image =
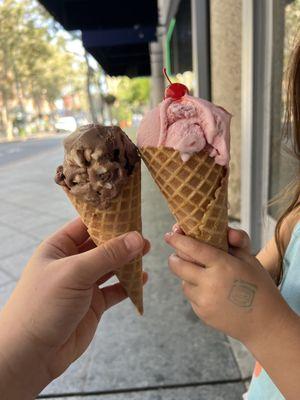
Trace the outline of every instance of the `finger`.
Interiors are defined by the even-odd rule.
[[[199,301],[199,290],[198,286],[193,285],[187,282],[183,281],[182,284],[182,290],[187,299],[191,302],[197,305],[197,304]]]
[[[78,247],[78,252],[81,253],[88,251],[96,247],[96,245],[90,237],[85,241],[85,242]]]
[[[250,262],[252,257],[250,253],[247,251],[243,249],[233,247],[229,247],[229,253],[233,256],[239,259],[248,263]]]
[[[176,251],[176,253],[178,256],[179,257],[186,261],[193,263],[197,263],[196,264],[203,267],[203,265],[201,264],[191,256],[186,254],[181,251],[177,250],[179,251]]]
[[[142,277],[143,285],[144,285],[148,282],[149,278],[149,276],[147,272],[143,271],[143,279]]]
[[[106,282],[108,280],[116,274],[114,272],[110,272],[108,273],[102,277],[96,282],[97,286],[99,286]]]
[[[144,240],[145,242],[143,250],[143,256],[147,254],[151,249],[151,244],[149,240],[145,239]]]
[[[96,245],[90,237],[83,243],[83,244],[78,247],[78,252],[80,253],[91,250],[92,249],[96,247]],[[145,255],[150,251],[151,247],[149,240],[145,239],[145,245],[143,251],[143,255]]]
[[[181,258],[184,260],[192,262],[195,261],[194,259],[187,254],[186,254],[181,251],[177,251],[176,254]],[[185,234],[178,224],[177,223],[172,226],[172,231],[173,233],[177,233],[181,235],[183,235]]]
[[[176,253],[179,257],[187,261],[192,262],[197,262],[193,259],[194,258],[190,256],[181,251],[178,250]],[[177,223],[173,225],[172,230],[173,233],[177,233],[180,234],[185,235],[184,233],[178,224]]]
[[[76,254],[78,251],[77,247],[84,243],[88,239],[89,235],[86,227],[81,220],[79,216],[72,221],[63,226],[63,227],[50,236],[43,242],[41,247],[45,255],[55,258],[59,258],[67,256]]]
[[[229,228],[228,233],[228,241],[230,246],[242,249],[249,252],[250,254],[251,247],[251,243],[250,239],[248,235],[245,231],[231,228]]]
[[[53,235],[61,235],[61,234],[67,237],[74,242],[76,246],[78,246],[85,242],[87,238],[88,239],[89,235],[87,231],[87,228],[82,221],[80,217],[76,217],[75,219],[71,221],[66,224],[55,234]]]
[[[128,297],[127,293],[126,292],[120,283],[118,283],[105,287],[101,289],[103,297],[104,297],[105,305],[105,310],[106,310],[119,303]]]
[[[173,233],[184,234],[183,230],[182,230],[178,224],[177,223],[173,225],[172,230]]]
[[[210,267],[224,264],[224,262],[229,262],[232,258],[229,254],[223,251],[205,243],[189,237],[184,235],[180,235],[176,233],[169,233],[165,235],[165,239],[167,243],[178,251],[181,251],[186,254],[191,255],[196,262],[207,267]]]
[[[201,318],[201,311],[199,306],[195,303],[191,301],[190,302],[191,306],[195,314],[200,318]],[[204,322],[203,319],[202,322]]]
[[[111,285],[101,289],[105,302],[105,310],[109,309],[110,308],[123,300],[128,297],[127,293],[126,292],[123,288],[120,283],[116,283],[116,284]],[[147,273],[143,273],[143,284],[147,283],[148,277]]]
[[[137,232],[129,232],[106,242],[106,243],[91,250],[74,256],[69,258],[69,271],[67,271],[75,281],[84,285],[91,285],[95,283],[103,276],[112,271],[116,271],[142,254],[145,244],[143,237]]]
[[[96,283],[98,287],[100,286],[114,276],[115,276],[115,274],[114,272],[110,272],[103,277],[99,279]],[[144,271],[143,272],[143,284],[145,284],[148,280],[148,273]]]
[[[78,251],[80,253],[88,251],[96,247],[96,245],[90,237],[83,243],[83,244],[79,246]],[[150,251],[151,247],[149,240],[145,239],[145,245],[143,251],[143,255],[145,255]]]
[[[201,274],[204,272],[203,267],[201,267],[195,264],[193,264],[184,260],[183,260],[176,255],[172,254],[169,258],[169,267],[173,274],[175,275],[182,280],[192,284],[196,286],[201,278]]]

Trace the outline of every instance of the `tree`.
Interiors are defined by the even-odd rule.
[[[130,120],[133,113],[139,113],[143,112],[145,106],[148,104],[150,91],[150,82],[149,78],[145,77],[131,78],[124,76],[115,78],[109,77],[107,78],[108,86],[109,91],[115,96],[117,100],[114,106],[113,112],[113,116],[118,120]]]
[[[93,72],[92,68],[89,63],[89,60],[87,51],[85,50],[84,54],[85,58],[87,72],[86,75],[86,90],[88,98],[89,105],[89,109],[92,121],[97,124],[97,114],[95,109],[93,97],[91,92],[91,88],[93,77]]]
[[[24,102],[30,99],[35,103],[36,114],[41,114],[41,105],[46,100],[51,106],[57,98],[61,97],[62,91],[67,87],[82,88],[82,66],[84,62],[66,51],[66,39],[57,33],[57,29],[53,29],[53,20],[36,1],[22,0],[3,0],[0,4],[0,101],[2,105],[2,129],[9,137],[12,132],[13,111],[16,107],[24,113]]]

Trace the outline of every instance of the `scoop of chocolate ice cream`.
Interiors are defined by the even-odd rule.
[[[64,140],[65,155],[63,165],[58,166],[55,178],[56,183],[65,187],[73,194],[83,199],[96,205],[100,208],[107,208],[111,200],[117,196],[133,171],[135,164],[139,161],[139,157],[136,146],[132,143],[125,133],[118,126],[103,126],[99,124],[89,124],[79,128]]]

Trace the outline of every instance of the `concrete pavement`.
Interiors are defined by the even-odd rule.
[[[125,400],[129,399],[154,400],[163,399],[183,400],[187,399],[196,400],[240,400],[245,390],[243,378],[250,373],[251,368],[249,359],[241,346],[235,342],[229,342],[227,337],[206,326],[198,320],[181,294],[180,284],[169,272],[167,266],[167,257],[170,251],[162,240],[163,233],[169,230],[173,221],[159,192],[153,183],[147,171],[143,170],[143,219],[144,233],[152,242],[152,252],[145,257],[144,268],[149,272],[150,280],[145,289],[145,317],[138,317],[128,300],[106,313],[100,325],[94,340],[82,358],[72,365],[66,373],[48,386],[43,392],[43,396],[52,399],[56,398],[83,399],[83,395],[88,399]],[[0,307],[5,303],[31,254],[42,239],[76,214],[61,189],[54,184],[53,179],[55,168],[62,160],[63,152],[59,145],[54,145],[29,154],[20,161],[14,160],[9,164],[0,166],[0,284]]]

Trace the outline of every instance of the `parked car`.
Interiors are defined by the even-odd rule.
[[[61,117],[56,121],[55,125],[54,125],[57,132],[71,132],[75,131],[77,127],[77,123],[75,118],[71,116],[64,116],[66,117]]]

